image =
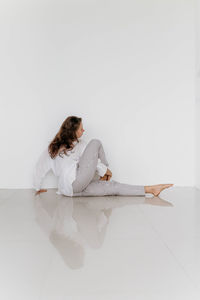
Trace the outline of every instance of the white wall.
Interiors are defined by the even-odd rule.
[[[142,0],[128,1],[57,0],[52,1],[36,0],[21,1],[0,0],[0,29],[1,33],[0,48],[0,80],[1,84],[0,95],[1,106],[0,115],[1,157],[0,180],[0,188],[31,188],[33,167],[39,155],[56,134],[65,118],[70,115],[82,116],[85,130],[84,137],[88,141],[92,138],[100,138],[103,144],[113,173],[113,179],[126,183],[139,184],[171,183],[190,186],[195,184],[194,170],[195,136],[194,126],[195,116],[195,61],[194,2],[180,0],[146,1]],[[50,172],[44,182],[44,187],[56,187],[56,180]]]
[[[198,98],[196,102],[196,170],[195,168],[196,176],[196,187],[200,189],[200,156],[199,158],[200,152],[200,98]],[[198,81],[198,84],[200,84],[200,80],[196,80]]]
[[[196,128],[195,126],[196,132],[195,130],[196,138],[196,145],[195,160],[196,158],[195,171],[196,187],[200,189],[200,154],[199,156],[200,150],[200,52],[199,54],[200,48],[200,0],[196,0],[195,3],[195,13],[196,11],[195,17],[196,47],[196,57],[195,55],[196,61],[196,75],[195,79],[196,89],[196,101],[195,105],[196,119]]]

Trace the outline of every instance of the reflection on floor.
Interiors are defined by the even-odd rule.
[[[200,191],[192,187],[173,187],[165,190],[157,198],[151,195],[134,197],[130,196],[78,197],[67,197],[56,194],[56,189],[50,189],[45,193],[35,196],[33,190],[0,190],[0,299],[5,300],[105,300],[180,300],[200,300]]]

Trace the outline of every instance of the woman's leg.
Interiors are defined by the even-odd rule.
[[[94,181],[89,184],[82,192],[78,193],[74,193],[74,196],[97,196],[112,195],[116,195],[135,196],[133,195],[141,196],[139,195],[144,196],[149,193],[155,195],[153,196],[158,196],[164,189],[172,187],[175,184],[160,184],[148,186],[138,185],[133,185],[121,183],[113,180],[111,181]]]
[[[75,180],[72,184],[74,196],[87,196],[116,195],[140,195],[145,196],[145,193],[150,193],[156,196],[164,189],[173,186],[173,184],[162,184],[149,186],[137,185],[133,185],[121,183],[113,180],[107,181],[94,180],[98,159],[99,157],[103,163],[108,167],[108,164],[102,144],[100,140],[96,139],[92,139],[88,144],[85,149],[79,161],[79,165],[77,171],[77,175]]]
[[[83,191],[89,184],[89,183],[93,181],[94,176],[95,178],[96,167],[97,169],[98,158],[100,158],[101,162],[107,166],[108,166],[108,164],[102,144],[100,140],[96,139],[92,139],[87,145],[83,153],[80,158],[78,165],[77,171],[76,178],[72,184],[74,194],[75,193],[79,193]]]
[[[145,196],[145,187],[142,185],[132,185],[118,182],[113,180],[111,181],[102,181],[98,180],[100,181],[94,181],[89,183],[89,184],[85,189],[78,193],[74,193],[74,196],[98,196],[111,195],[132,196]]]

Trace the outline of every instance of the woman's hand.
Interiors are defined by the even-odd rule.
[[[101,176],[100,179],[101,180],[109,181],[112,176],[112,173],[108,168],[107,171],[102,178]]]
[[[108,180],[108,175],[105,174],[102,178],[101,176],[99,180],[106,181]]]
[[[107,170],[106,175],[112,177],[112,171],[111,173],[110,169],[107,168]]]
[[[37,195],[43,192],[47,192],[47,189],[42,189],[38,191],[34,194]]]

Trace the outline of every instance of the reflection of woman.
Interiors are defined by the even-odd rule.
[[[75,116],[69,116],[63,123],[59,131],[49,145],[41,155],[34,169],[34,187],[37,194],[46,190],[41,189],[42,180],[47,172],[51,169],[58,178],[58,189],[57,194],[62,194],[68,196],[92,196],[115,195],[138,195],[145,196],[145,193],[150,193],[156,196],[163,190],[172,186],[174,184],[161,184],[149,186],[124,184],[110,179],[112,177],[112,173],[109,169],[102,143],[99,139],[92,139],[88,144],[83,140],[80,139],[84,131],[82,121],[82,119]],[[99,177],[98,180],[94,180],[97,171]]]
[[[75,199],[62,196],[62,195],[53,199],[45,195],[42,197],[39,196],[35,198],[34,204],[37,222],[41,228],[47,235],[52,243],[68,266],[73,269],[78,269],[83,266],[85,257],[85,246],[88,246],[94,249],[99,249],[102,245],[104,240],[112,209],[106,209],[102,204],[106,197],[98,197],[98,200],[101,201],[101,209],[95,208],[94,201],[91,209],[87,203],[81,203],[78,198]],[[109,199],[105,204],[109,207]],[[94,198],[89,197],[91,201]]]

